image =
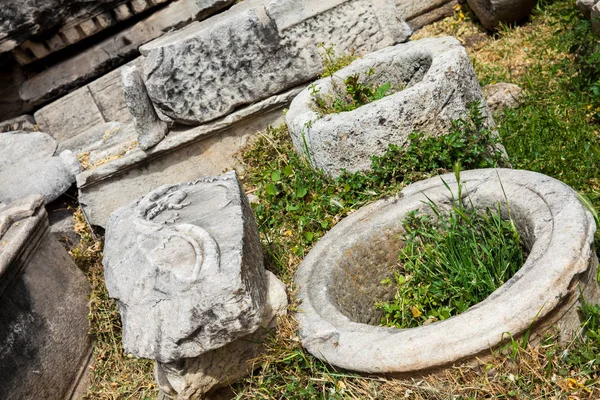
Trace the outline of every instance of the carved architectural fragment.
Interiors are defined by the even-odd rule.
[[[87,319],[89,288],[84,274],[78,269],[60,243],[50,234],[43,196],[33,195],[7,205],[0,204],[0,382],[0,399],[70,399],[77,386],[91,356],[91,342],[88,334],[89,324]]]
[[[140,50],[145,57],[144,69],[147,88],[152,101],[160,111],[177,122],[194,125],[209,121],[230,113],[238,107],[256,102],[314,78],[323,70],[317,44],[333,45],[338,53],[366,53],[406,40],[412,32],[405,22],[398,20],[398,12],[393,0],[342,0],[310,1],[280,0],[257,1],[249,0],[241,3],[215,18],[191,25],[182,30],[142,46]]]
[[[287,301],[282,283],[264,270],[261,244],[252,210],[234,171],[223,175],[175,185],[164,185],[113,213],[108,225],[104,255],[105,279],[109,294],[117,300],[123,323],[123,341],[125,350],[139,357],[157,360],[156,376],[165,394],[178,395],[178,399],[194,399],[248,372],[251,366],[247,362],[256,356],[262,347],[258,344],[266,334],[261,329],[273,327],[278,316],[285,312]]]

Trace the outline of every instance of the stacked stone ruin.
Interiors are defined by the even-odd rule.
[[[256,367],[250,362],[265,349],[263,343],[287,312],[286,287],[265,268],[259,236],[251,207],[235,172],[221,173],[235,167],[238,151],[261,130],[287,120],[297,151],[311,154],[317,166],[334,176],[343,168],[353,171],[366,168],[371,155],[381,153],[390,143],[405,144],[407,134],[419,126],[436,135],[465,113],[469,102],[484,98],[464,48],[453,37],[406,43],[413,31],[453,13],[458,0],[179,0],[45,1],[9,0],[0,13],[0,80],[10,83],[0,87],[0,208],[0,337],[0,398],[77,398],[90,357],[86,302],[88,289],[83,276],[49,232],[45,208],[75,184],[87,223],[107,228],[104,261],[106,286],[119,307],[123,324],[123,344],[126,352],[155,361],[155,376],[163,399],[198,399],[238,380]],[[333,47],[337,55],[353,53],[360,58],[340,73],[337,79],[375,66],[381,79],[391,76],[407,88],[349,114],[336,125],[335,116],[316,121],[306,86],[323,72],[321,44]],[[486,10],[484,2],[468,1],[487,28],[525,17],[530,9],[510,12],[510,1],[494,1]],[[345,146],[342,128],[350,122],[355,134],[372,133],[364,143]],[[318,353],[310,340],[322,340],[328,333],[319,331],[316,339],[305,333],[305,347]],[[399,111],[403,115],[400,130],[393,120]],[[331,80],[316,82],[326,91]],[[493,126],[489,110],[482,104],[484,114]],[[428,107],[417,106],[425,98]]]

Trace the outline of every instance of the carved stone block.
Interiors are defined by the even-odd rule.
[[[131,113],[134,117],[134,125],[137,133],[139,148],[146,150],[156,145],[165,137],[168,132],[168,128],[167,123],[159,119],[149,98],[143,81],[140,74],[135,67],[122,67],[121,74],[125,100]]]
[[[194,182],[162,186],[143,197],[114,212],[109,220],[103,261],[107,288],[111,296],[117,300],[123,323],[123,341],[125,350],[137,356],[168,363],[185,358],[192,358],[216,349],[256,331],[261,324],[266,296],[266,280],[261,246],[252,211],[235,173],[231,172],[218,177],[206,178]]]
[[[209,121],[231,113],[235,108],[261,100],[314,78],[323,71],[317,45],[322,42],[334,46],[338,52],[369,52],[406,40],[412,31],[404,21],[398,21],[396,7],[393,0],[312,0],[300,2],[293,0],[250,1],[241,2],[216,18],[193,24],[182,30],[142,46],[139,51],[146,57],[144,65],[146,84],[151,100],[160,111],[177,122],[194,125]]]

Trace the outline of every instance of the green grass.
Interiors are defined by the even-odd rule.
[[[405,244],[398,257],[399,267],[395,274],[395,282],[387,281],[382,284],[395,284],[398,289],[393,300],[376,305],[385,312],[381,324],[401,328],[409,328],[446,319],[465,311],[471,306],[482,301],[514,275],[523,264],[523,252],[520,245],[520,235],[511,219],[502,219],[499,205],[497,210],[478,210],[461,196],[460,170],[456,171],[459,191],[456,197],[452,193],[452,205],[448,211],[430,201],[428,205],[429,213],[417,210],[408,214],[402,223],[404,231],[402,237]]]
[[[254,210],[268,255],[268,268],[278,275],[289,278],[294,271],[290,263],[293,258],[297,260],[305,255],[310,246],[343,217],[369,202],[397,192],[406,184],[440,173],[450,171],[455,163],[460,161],[465,168],[482,168],[502,165],[505,161],[502,154],[496,147],[498,139],[486,126],[478,104],[472,104],[469,118],[455,121],[447,135],[430,138],[416,132],[410,136],[410,145],[405,148],[391,145],[385,155],[372,157],[372,170],[367,172],[343,173],[337,178],[328,177],[322,172],[311,167],[307,160],[297,154],[291,144],[289,133],[284,125],[278,128],[269,128],[244,155],[247,165],[244,182],[259,199]]]

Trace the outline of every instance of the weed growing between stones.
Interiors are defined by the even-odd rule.
[[[402,238],[405,245],[398,256],[399,268],[395,273],[395,283],[388,279],[381,284],[395,284],[398,292],[391,301],[377,304],[376,308],[384,310],[382,325],[400,328],[410,328],[446,319],[465,311],[471,306],[482,301],[514,275],[522,265],[524,259],[520,244],[520,236],[512,220],[502,220],[499,204],[497,210],[478,210],[461,197],[460,170],[455,169],[458,185],[458,197],[452,196],[450,209],[446,210],[431,201],[427,204],[432,214],[415,211],[407,215],[402,224],[404,231]]]
[[[336,55],[335,49],[334,45],[325,45],[325,43],[320,43],[317,47],[322,51],[321,56],[323,67],[323,72],[321,75],[321,79],[332,75],[336,72],[352,63],[355,60],[360,58],[352,52],[348,54]]]

